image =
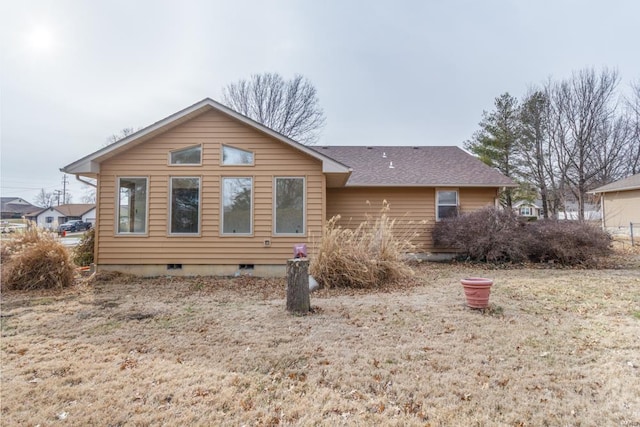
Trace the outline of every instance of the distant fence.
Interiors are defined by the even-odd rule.
[[[637,229],[640,229],[640,223],[636,223],[630,222],[630,230],[631,246],[634,246],[634,227],[637,227]],[[640,237],[639,235],[638,237]]]

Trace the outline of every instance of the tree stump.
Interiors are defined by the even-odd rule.
[[[286,307],[289,312],[297,314],[307,314],[310,310],[309,283],[308,271],[309,263],[308,259],[289,259],[287,262],[287,294]]]

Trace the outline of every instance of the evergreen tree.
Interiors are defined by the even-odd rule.
[[[465,148],[474,154],[486,164],[497,169],[505,175],[514,179],[518,177],[517,146],[519,135],[519,108],[517,99],[505,92],[494,100],[495,109],[490,112],[484,111],[482,119],[479,124],[480,130],[476,131],[470,140],[465,142]],[[506,189],[504,196],[504,201],[507,207],[511,208],[513,201],[513,189]]]

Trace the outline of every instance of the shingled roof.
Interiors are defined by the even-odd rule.
[[[353,169],[346,186],[426,186],[491,187],[516,186],[512,180],[456,146],[343,146],[320,146],[313,149]]]
[[[623,191],[640,189],[640,174],[636,174],[625,178],[592,190],[590,193],[602,193],[618,191]]]
[[[97,206],[94,204],[62,204],[64,205],[53,206],[44,208],[40,208],[36,211],[31,212],[29,216],[37,216],[46,211],[51,209],[55,209],[60,213],[67,217],[80,217],[84,215]]]

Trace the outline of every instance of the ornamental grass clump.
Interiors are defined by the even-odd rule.
[[[385,202],[379,216],[375,218],[369,217],[355,229],[344,228],[339,225],[340,216],[332,217],[324,227],[321,242],[316,246],[315,257],[311,260],[310,273],[322,287],[376,288],[386,283],[403,279],[411,276],[413,271],[407,262],[407,255],[415,250],[415,246],[412,242],[419,234],[411,231],[402,231],[398,219],[389,217],[389,205]]]
[[[67,249],[57,241],[52,233],[35,227],[31,227],[22,233],[4,244],[2,248],[2,290],[32,290],[37,289],[64,288],[72,285],[74,277],[74,266]]]

